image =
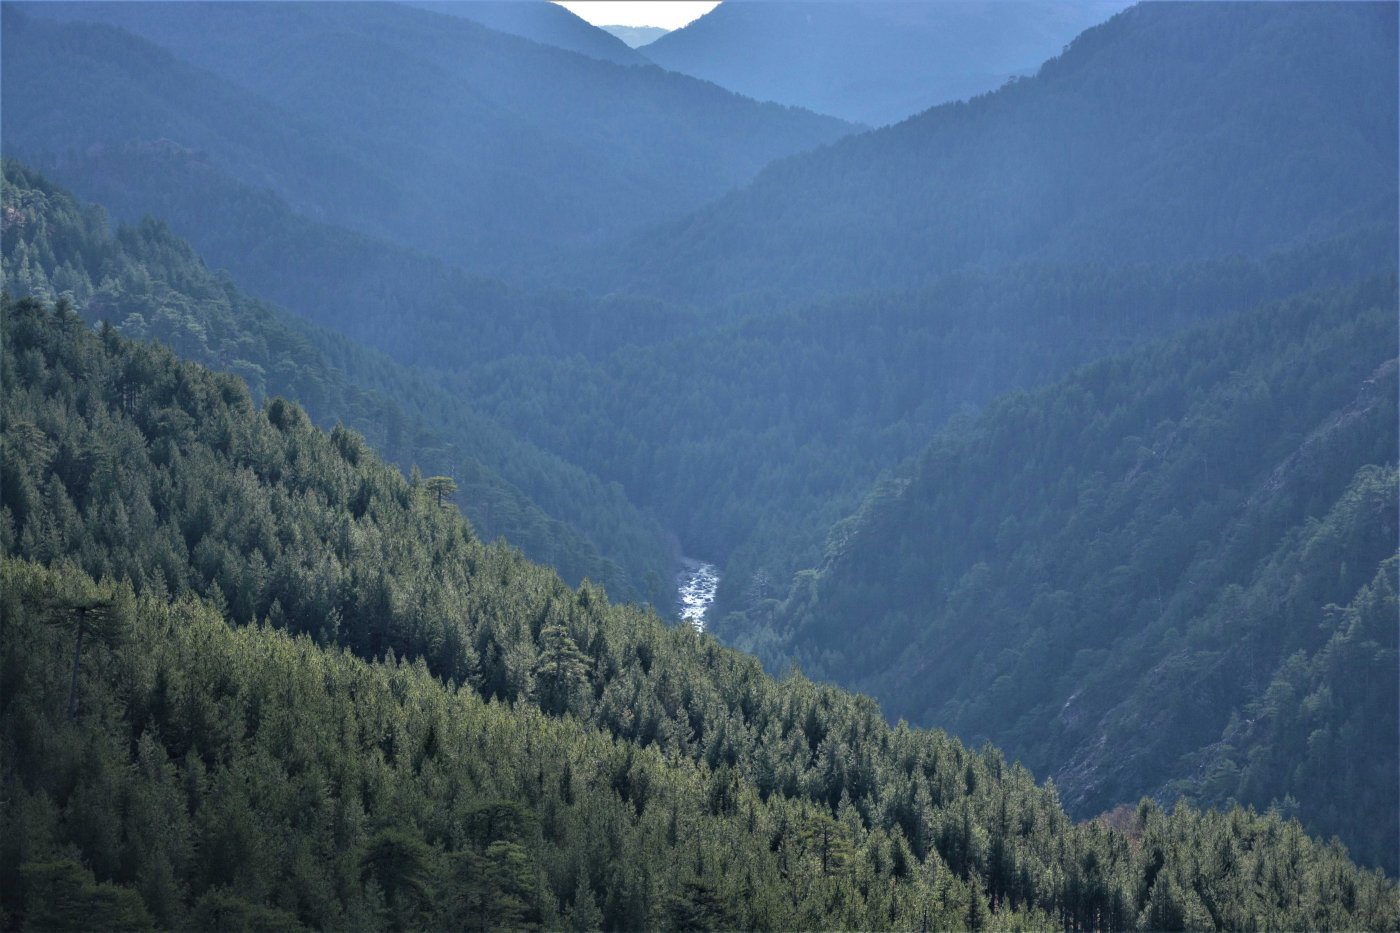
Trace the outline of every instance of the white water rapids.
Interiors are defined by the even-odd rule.
[[[678,576],[678,595],[682,619],[691,623],[697,631],[703,631],[705,627],[705,614],[715,597],[719,579],[717,568],[712,564],[689,558],[683,558],[684,569]]]

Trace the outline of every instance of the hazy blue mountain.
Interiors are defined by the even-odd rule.
[[[754,98],[791,104],[874,126],[893,123],[938,104],[992,91],[1014,76],[1032,73],[1079,33],[1128,5],[1120,0],[1073,0],[1069,2],[975,2],[885,2],[866,0],[839,2],[765,2],[729,0],[704,16],[648,45],[643,54],[668,69],[701,77]]]
[[[216,170],[252,186],[269,188],[302,213],[476,268],[532,268],[541,255],[566,244],[594,243],[692,208],[747,180],[772,159],[829,141],[849,129],[840,121],[774,105],[759,105],[701,81],[653,68],[632,69],[506,35],[470,21],[394,4],[122,3],[114,4],[40,4],[6,8],[3,66],[7,91],[3,126],[6,151],[47,166],[46,154],[87,153],[92,145],[171,144],[203,153]],[[118,183],[156,195],[166,182],[143,172]],[[81,189],[76,173],[50,165],[56,178]],[[99,20],[124,31],[75,22],[59,25],[54,19]]]
[[[1147,4],[1132,8],[1084,34],[1036,75],[971,102],[941,106],[904,122],[776,163],[750,185],[686,219],[636,238],[627,249],[614,249],[613,282],[689,296],[767,292],[786,295],[916,283],[968,264],[996,266],[1017,260],[1139,262],[1254,253],[1332,234],[1365,218],[1389,221],[1396,217],[1397,85],[1396,7],[1391,4]]]
[[[604,25],[599,27],[620,39],[631,48],[636,49],[649,44],[672,31],[661,27],[651,26]]]
[[[647,298],[624,295],[592,298],[580,291],[537,291],[515,288],[397,244],[320,221],[296,211],[281,197],[218,172],[201,153],[171,145],[134,145],[96,147],[61,158],[38,159],[36,167],[53,176],[72,180],[71,189],[81,197],[101,204],[119,221],[135,225],[148,215],[163,219],[213,264],[230,272],[241,285],[314,321],[409,364],[428,369],[454,369],[506,356],[603,356],[619,347],[673,339],[702,325],[693,311]],[[134,185],[130,179],[161,178],[159,187]]]
[[[560,5],[542,0],[407,0],[407,5],[471,20],[498,31],[587,55],[594,58],[626,65],[648,64],[650,60],[633,51],[631,46],[620,36],[611,33],[607,27],[595,27]]]

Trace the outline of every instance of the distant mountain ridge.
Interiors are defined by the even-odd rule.
[[[563,246],[598,242],[694,208],[746,181],[775,158],[832,141],[851,128],[837,120],[770,104],[761,105],[701,81],[649,67],[630,68],[508,35],[464,19],[396,4],[314,3],[54,3],[5,5],[3,70],[8,93],[3,122],[5,151],[43,165],[42,156],[80,154],[92,143],[121,144],[167,139],[202,154],[216,171],[256,188],[269,188],[302,214],[412,248],[474,270],[528,269]],[[163,191],[163,179],[141,173],[114,181],[129,190]],[[80,157],[53,175],[85,194]],[[61,72],[42,63],[64,62]],[[218,224],[217,211],[202,222]]]
[[[1393,220],[1397,212],[1397,85],[1396,7],[1392,4],[1146,4],[1133,7],[1083,34],[1035,75],[968,103],[943,105],[900,124],[776,162],[751,184],[684,219],[658,228],[599,258],[581,279],[667,294],[714,298],[762,292],[786,296],[914,284],[966,265],[993,267],[1021,261],[1156,262],[1230,254],[1248,255],[1333,235],[1360,223]]]
[[[646,65],[650,60],[631,50],[631,46],[606,27],[595,27],[562,6],[543,0],[403,0],[410,6],[474,21],[495,30],[622,65]]]
[[[620,39],[631,48],[636,49],[647,45],[672,31],[661,27],[651,26],[604,25],[599,27]]]
[[[663,67],[708,80],[757,99],[791,104],[873,126],[891,124],[936,105],[992,91],[1013,76],[1032,73],[1079,33],[1128,5],[1120,0],[1063,0],[1056,2],[945,0],[938,2],[889,2],[885,0],[840,0],[784,2],[729,0],[706,15],[644,47],[642,54]]]

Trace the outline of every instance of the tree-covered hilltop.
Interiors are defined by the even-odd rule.
[[[321,433],[296,406],[277,398],[258,408],[237,378],[179,362],[165,349],[93,330],[68,308],[5,298],[0,539],[6,554],[0,591],[0,771],[4,784],[0,901],[6,926],[25,928],[261,927],[828,928],[1398,928],[1400,894],[1381,873],[1358,870],[1339,845],[1314,843],[1281,815],[1141,807],[1110,821],[1070,822],[1053,791],[990,748],[975,754],[944,734],[889,726],[872,701],[797,677],[775,682],[751,659],[633,607],[611,605],[593,585],[574,591],[505,547],[483,545],[426,480],[406,480],[345,429]]]
[[[693,214],[611,248],[578,274],[580,279],[688,299],[766,291],[786,296],[917,285],[969,264],[996,267],[1020,261],[1155,262],[1263,252],[1333,235],[1365,219],[1393,223],[1397,212],[1398,87],[1396,6],[1362,3],[1141,3],[1084,33],[1035,75],[965,103],[940,106],[889,128],[852,136],[825,148],[783,159],[767,168],[753,183]]]
[[[917,860],[900,833],[867,828],[848,804],[838,816],[810,799],[763,793],[736,772],[619,740],[575,718],[551,717],[534,706],[487,703],[472,690],[446,685],[407,660],[372,663],[260,626],[231,629],[216,608],[191,599],[169,600],[96,583],[75,570],[6,561],[3,566],[5,690],[3,695],[5,822],[3,903],[8,927],[27,929],[514,929],[907,928],[921,921],[952,928],[991,914],[984,889],[963,880],[935,856]],[[111,600],[124,626],[120,644],[87,653],[76,721],[62,717],[72,636],[53,616],[67,600]],[[1276,820],[1257,822],[1256,830],[1279,834],[1317,870],[1343,870],[1382,909],[1391,891]],[[1049,920],[1004,909],[1000,919]]]
[[[296,399],[325,427],[340,421],[358,430],[406,470],[416,464],[431,475],[450,475],[461,490],[457,499],[483,537],[505,537],[534,560],[549,564],[574,584],[589,577],[615,593],[666,602],[674,550],[654,520],[631,505],[621,491],[530,445],[473,410],[472,405],[430,379],[330,332],[247,297],[224,276],[210,270],[187,244],[155,220],[112,232],[101,209],[83,205],[36,173],[8,159],[4,162],[3,219],[4,282],[14,295],[32,295],[49,300],[65,294],[88,321],[106,320],[129,337],[156,339],[186,358],[242,377],[256,400],[273,394]]]
[[[832,529],[821,569],[800,574],[792,588],[727,621],[722,629],[778,667],[795,658],[808,673],[868,690],[897,715],[942,726],[970,740],[989,740],[1055,781],[1072,812],[1087,816],[1150,792],[1263,805],[1287,801],[1314,832],[1339,834],[1364,861],[1396,870],[1397,703],[1395,625],[1377,626],[1374,615],[1392,603],[1396,546],[1397,304],[1393,277],[1350,289],[1315,292],[1196,329],[1176,339],[1089,366],[1041,392],[1012,395],[949,427],[909,466],[878,486],[856,513]],[[1343,656],[1354,662],[1345,684],[1337,682]]]

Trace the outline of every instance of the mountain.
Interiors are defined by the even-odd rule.
[[[1234,928],[1261,917],[1281,927],[1393,929],[1400,905],[1394,882],[1349,863],[1341,847],[1313,842],[1277,813],[1165,811],[1146,800],[1132,813],[1075,825],[1055,796],[991,748],[975,753],[943,734],[887,725],[871,701],[795,677],[775,682],[746,657],[632,607],[610,605],[594,586],[573,591],[506,548],[483,546],[430,481],[404,480],[349,430],[317,431],[298,407],[279,398],[257,407],[237,378],[177,361],[166,349],[93,330],[69,309],[3,296],[0,523],[0,724],[3,836],[0,899],[6,918],[32,928],[258,927],[781,928],[1041,927]]]
[[[3,70],[7,101],[2,120],[6,152],[40,167],[88,197],[98,197],[91,160],[110,150],[154,154],[107,184],[152,203],[196,179],[164,174],[161,153],[171,150],[193,154],[213,187],[190,193],[206,205],[200,217],[169,219],[198,244],[205,225],[227,237],[216,196],[224,179],[273,193],[300,214],[477,270],[528,270],[562,247],[595,243],[695,207],[747,180],[772,159],[828,142],[850,130],[840,121],[774,105],[758,104],[704,82],[652,68],[629,68],[506,35],[470,21],[395,4],[303,3],[5,4]]]
[[[0,227],[0,927],[7,929],[1374,929],[1398,932],[1400,452],[1400,272],[1397,263],[1394,5],[1138,6],[1087,32],[1033,77],[846,142],[797,144],[847,125],[752,101],[650,65],[619,65],[403,4],[7,5],[1,5],[4,145],[108,204],[119,223],[7,157]],[[720,594],[701,632],[628,600],[661,599],[678,553],[721,564]]]
[[[647,58],[632,51],[632,47],[607,27],[595,27],[562,6],[545,0],[408,0],[407,5],[443,14],[471,20],[494,30],[622,65],[644,65],[650,63]]]
[[[1250,255],[1329,236],[1367,220],[1390,223],[1397,214],[1397,9],[1391,4],[1146,4],[1131,8],[1085,33],[1035,75],[970,102],[944,105],[899,124],[772,164],[751,184],[682,220],[663,226],[601,256],[578,279],[696,299],[760,293],[791,296],[920,283],[966,265],[998,267],[1017,262],[1160,262],[1231,254]]]
[[[1350,289],[1309,293],[1188,332],[1172,341],[1095,363],[1052,387],[999,399],[980,415],[949,427],[906,469],[894,472],[850,518],[832,528],[821,567],[799,575],[783,602],[760,604],[725,626],[738,644],[762,647],[775,666],[795,660],[808,672],[872,692],[893,716],[945,726],[971,742],[991,740],[1037,772],[1051,775],[1070,813],[1090,815],[1143,796],[1293,807],[1311,832],[1340,835],[1360,859],[1396,872],[1397,707],[1395,601],[1398,301],[1393,276]]]
[[[4,285],[13,296],[66,297],[89,322],[107,321],[126,336],[157,340],[191,360],[241,376],[257,399],[278,395],[302,400],[316,422],[327,427],[340,421],[369,437],[406,471],[417,467],[455,479],[463,509],[484,538],[504,537],[575,584],[586,577],[614,592],[670,604],[666,588],[676,557],[668,536],[616,489],[524,441],[482,416],[463,395],[450,393],[429,378],[301,318],[257,302],[207,266],[190,247],[153,219],[113,233],[101,208],[85,207],[32,171],[7,161],[4,167],[3,210]]]
[[[661,27],[648,26],[604,25],[599,28],[617,37],[632,49],[636,49],[649,44],[672,31]]]
[[[1032,73],[1085,29],[1101,22],[1128,4],[1115,0],[1077,0],[1068,3],[1008,2],[870,2],[769,2],[765,0],[728,0],[697,20],[648,44],[643,55],[665,68],[704,79],[759,100],[777,101],[873,126],[891,124],[936,105],[993,91],[1011,78]]]

